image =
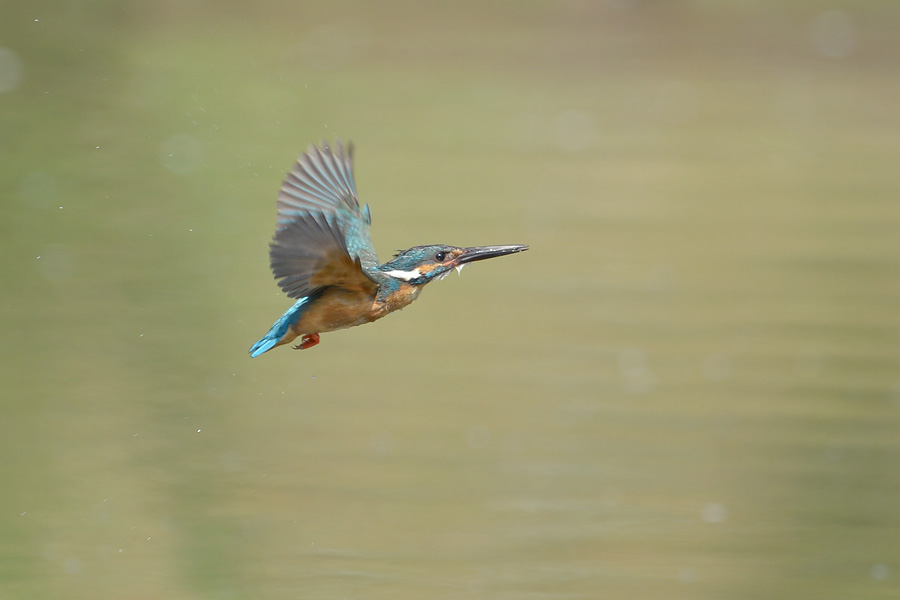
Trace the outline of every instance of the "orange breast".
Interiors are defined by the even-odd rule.
[[[321,297],[316,300],[292,328],[295,334],[320,333],[346,328],[371,322],[405,306],[412,302],[418,294],[419,289],[407,283],[397,291],[389,295],[382,301],[378,301],[374,292],[368,293],[362,290],[350,290],[338,287],[327,288]]]
[[[369,322],[375,319],[371,315],[371,308],[374,298],[374,294],[368,294],[357,291],[352,291],[342,288],[333,287],[326,289],[322,296],[316,299],[294,326],[293,331],[298,335],[309,333],[319,333],[341,329]]]
[[[389,313],[403,308],[415,300],[421,290],[421,286],[416,286],[404,282],[398,290],[390,294],[380,302],[377,299],[373,302],[372,309],[378,316],[374,318],[379,318]]]

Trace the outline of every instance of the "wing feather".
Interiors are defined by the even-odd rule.
[[[360,208],[353,177],[351,144],[346,150],[338,139],[333,148],[325,141],[320,148],[313,145],[298,160],[294,168],[284,179],[277,203],[278,219],[275,237],[270,245],[270,262],[273,273],[283,291],[291,298],[301,298],[330,285],[373,290],[377,283],[367,274],[374,272],[378,262],[369,237],[370,214],[368,207]]]

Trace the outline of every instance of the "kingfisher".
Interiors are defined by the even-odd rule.
[[[460,247],[441,244],[419,245],[399,252],[388,262],[380,263],[370,240],[371,214],[368,205],[360,206],[353,174],[353,145],[344,146],[338,138],[332,146],[326,141],[309,147],[283,181],[277,200],[277,227],[269,250],[270,266],[281,290],[296,301],[248,351],[254,358],[274,348],[301,338],[295,349],[307,349],[319,344],[320,334],[372,322],[413,302],[427,283],[444,277],[455,269],[459,272],[472,262],[528,250],[528,245],[508,245]]]

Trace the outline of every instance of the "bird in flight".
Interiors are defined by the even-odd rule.
[[[444,277],[454,269],[461,271],[468,263],[527,250],[527,245],[460,247],[438,244],[416,246],[400,252],[383,264],[379,262],[370,239],[371,214],[368,205],[360,207],[353,175],[353,146],[336,141],[333,146],[324,141],[319,148],[312,144],[284,180],[277,201],[277,228],[269,252],[271,268],[280,287],[295,302],[250,349],[251,356],[256,357],[275,347],[301,339],[294,349],[306,349],[318,344],[322,333],[372,322],[413,302],[427,283]]]

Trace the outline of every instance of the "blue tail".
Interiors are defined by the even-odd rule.
[[[280,317],[274,324],[265,336],[254,344],[249,350],[251,357],[256,357],[275,347],[282,338],[299,319],[307,307],[305,306],[311,297],[307,296],[299,300]]]

